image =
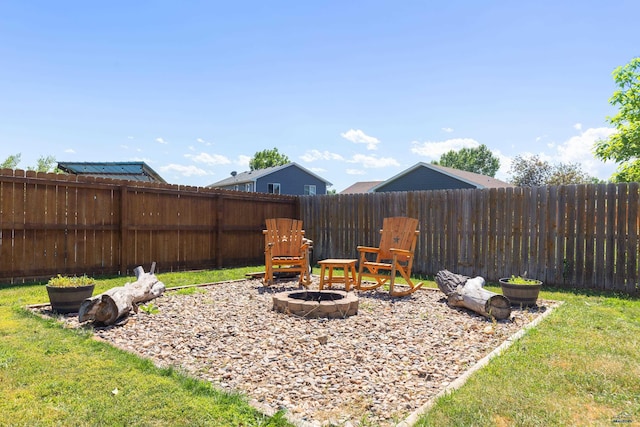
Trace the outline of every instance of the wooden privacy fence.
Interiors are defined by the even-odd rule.
[[[35,173],[6,169],[0,171],[0,282],[6,283],[35,278],[44,278],[59,274],[126,274],[139,265],[148,266],[155,260],[160,271],[213,268],[264,263],[264,242],[262,234],[266,217],[298,217],[297,198],[253,193],[243,193],[192,187],[79,177],[72,175]]]
[[[148,266],[155,260],[160,271],[198,269],[262,264],[264,260],[262,231],[266,218],[286,217],[303,219],[307,237],[314,241],[313,258],[355,258],[357,245],[377,245],[383,219],[388,216],[410,216],[420,219],[420,232],[413,272],[418,274],[433,275],[443,269],[471,276],[479,275],[491,281],[514,274],[523,274],[543,280],[548,285],[639,293],[639,183],[472,190],[452,190],[292,197],[160,184],[154,184],[8,170],[0,170],[0,282],[4,283],[63,274],[127,274],[138,265]]]
[[[307,236],[314,240],[314,258],[357,258],[356,245],[377,245],[383,218],[389,216],[410,216],[420,220],[420,232],[413,272],[431,276],[443,269],[470,276],[481,276],[492,282],[515,273],[542,280],[548,285],[576,288],[610,290],[639,294],[639,220],[638,215],[639,183],[470,190],[452,190],[320,196],[305,196],[300,198],[300,210]]]

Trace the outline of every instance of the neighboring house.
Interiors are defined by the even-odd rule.
[[[348,187],[340,192],[339,194],[351,194],[366,193],[370,191],[372,187],[379,185],[385,181],[364,181],[362,182],[357,182]]]
[[[161,183],[167,182],[144,162],[58,162],[58,168],[64,172],[69,174],[90,176],[123,180],[150,182]]]
[[[475,173],[422,162],[411,167],[387,180],[380,183],[369,188],[368,192],[416,191],[427,190],[460,189],[467,189],[474,188],[478,189],[489,188],[501,188],[514,187],[513,185],[488,176]]]
[[[327,191],[327,187],[333,185],[314,173],[293,162],[283,165],[249,171],[240,173],[232,172],[230,177],[209,185],[206,187],[240,191],[268,193],[274,194],[299,195],[324,195]]]

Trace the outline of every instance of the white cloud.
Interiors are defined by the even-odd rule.
[[[202,138],[198,138],[195,140],[199,143],[205,144],[206,146],[210,146],[213,144],[211,143],[206,141]]]
[[[380,142],[377,138],[366,135],[363,131],[358,129],[357,130],[351,129],[345,133],[341,133],[342,137],[354,143],[361,144],[367,144],[367,150],[376,150],[377,146]]]
[[[353,156],[351,160],[348,160],[349,163],[356,163],[360,164],[365,168],[381,168],[391,166],[399,166],[398,161],[392,158],[379,158],[375,156],[370,156],[359,154]]]
[[[499,159],[500,165],[499,169],[496,173],[495,178],[504,181],[508,181],[509,176],[508,172],[511,167],[512,158],[505,155],[499,150],[492,150],[492,154]]]
[[[196,151],[196,148],[193,146],[188,146],[188,150],[191,151]]]
[[[132,140],[135,138],[132,136],[127,136],[127,139]]]
[[[252,157],[244,155],[239,155],[237,159],[234,163],[238,165],[243,166],[248,168],[249,166],[250,161]]]
[[[300,157],[303,161],[308,162],[319,160],[333,160],[342,161],[345,159],[341,155],[327,151],[326,150],[322,152],[318,150],[315,149],[308,151]]]
[[[205,176],[210,174],[205,171],[197,167],[192,165],[188,166],[176,164],[170,164],[166,166],[160,167],[160,172],[176,172],[183,176]]]
[[[168,144],[168,142],[163,139],[164,138],[159,137],[155,139],[155,141],[161,144]]]
[[[72,154],[76,153],[75,150],[70,148],[71,149],[67,149],[63,151],[66,153],[70,153]]]
[[[203,163],[211,165],[218,165],[229,164],[232,162],[226,157],[221,155],[215,154],[211,155],[205,152],[196,155],[187,154],[184,156],[198,163]]]
[[[442,130],[443,132],[447,133],[451,133],[455,130],[453,128],[447,127],[443,127]]]
[[[346,174],[351,175],[365,175],[366,173],[365,171],[357,169],[346,169]]]
[[[554,159],[556,162],[571,163],[580,163],[585,173],[603,178],[608,178],[613,171],[615,162],[603,162],[595,157],[593,153],[594,144],[601,139],[605,139],[616,132],[615,128],[602,127],[600,128],[591,128],[587,129],[579,135],[572,137],[563,143],[557,145],[557,154]],[[607,174],[603,177],[596,174]]]
[[[449,139],[444,141],[427,141],[423,142],[413,141],[411,151],[415,154],[437,160],[444,154],[451,150],[457,151],[463,148],[475,148],[480,145],[476,140],[469,138],[457,138],[453,139]]]
[[[144,162],[148,164],[150,164],[154,163],[151,159],[147,158],[135,157],[134,158],[130,158],[129,161],[140,162]]]
[[[575,129],[579,131],[582,130],[582,125],[581,123],[577,123],[573,126],[574,128]]]
[[[534,153],[526,151],[517,155],[527,158],[536,155],[542,160],[554,165],[562,163],[573,163],[578,164],[583,172],[601,179],[608,179],[615,170],[616,164],[610,161],[604,162],[594,156],[593,151],[594,144],[599,140],[606,138],[617,131],[613,128],[601,127],[603,128],[589,128],[577,135],[572,137],[561,143],[550,143],[546,145],[550,152],[544,152]],[[498,151],[492,151],[494,155],[499,158],[501,165],[499,170],[496,174],[496,179],[506,180],[509,178],[508,171],[509,170],[513,159],[504,155]]]
[[[317,167],[313,167],[308,169],[312,171],[312,172],[320,174],[321,173],[326,172],[326,169]]]

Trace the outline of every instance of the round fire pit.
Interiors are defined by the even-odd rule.
[[[343,291],[325,290],[319,291],[298,290],[292,291],[281,292],[273,296],[273,309],[279,312],[309,318],[316,318],[320,317],[336,319],[346,317],[357,314],[358,308],[358,298],[354,293],[350,293]]]

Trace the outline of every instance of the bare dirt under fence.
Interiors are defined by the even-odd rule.
[[[191,296],[169,291],[153,302],[159,309],[159,313],[151,315],[141,311],[133,315],[126,325],[94,330],[96,336],[121,348],[151,359],[159,366],[176,366],[192,376],[206,380],[224,389],[245,392],[257,406],[273,411],[285,408],[291,416],[311,424],[394,425],[406,418],[520,329],[554,306],[554,302],[540,301],[538,307],[526,310],[514,309],[510,320],[494,322],[467,310],[448,307],[443,293],[437,290],[420,290],[406,297],[392,298],[383,290],[359,292],[359,314],[342,319],[300,318],[272,310],[272,296],[276,293],[297,288],[297,281],[279,283],[266,289],[259,280],[244,280],[200,287]],[[77,326],[77,318],[67,317],[64,321]]]

